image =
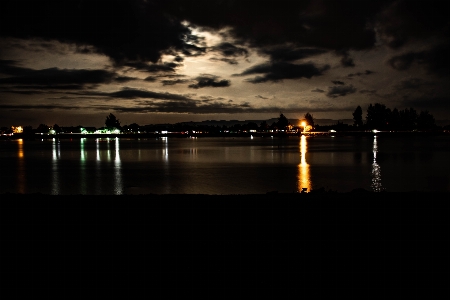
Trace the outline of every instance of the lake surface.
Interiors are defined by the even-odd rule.
[[[21,140],[0,141],[0,193],[89,194],[139,194],[143,193],[172,194],[184,193],[193,194],[240,194],[265,193],[270,191],[293,192],[322,188],[345,192],[358,188],[377,191],[403,192],[408,191],[450,191],[450,136],[408,137],[382,136],[364,137],[340,136],[334,137],[328,136],[302,137],[284,138],[175,138],[139,139],[113,138],[109,139]]]

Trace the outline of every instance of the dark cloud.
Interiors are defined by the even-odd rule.
[[[93,45],[97,52],[105,54],[111,58],[117,63],[130,60],[137,60],[157,62],[162,52],[168,49],[184,49],[186,37],[191,32],[178,21],[168,16],[157,1],[124,0],[110,1],[82,1],[76,0],[54,1],[23,1],[5,0],[0,2],[0,36],[23,38],[37,37],[46,40],[55,40],[83,45]]]
[[[34,110],[38,109],[45,110],[52,110],[56,109],[69,110],[80,109],[85,107],[69,105],[54,104],[50,104],[42,105],[43,104],[37,105],[29,105],[11,104],[13,105],[7,104],[0,104],[0,108],[2,109],[17,110]]]
[[[265,100],[270,99],[265,97],[264,97],[260,95],[256,95],[258,96],[255,96],[255,98],[264,99]]]
[[[119,65],[129,61],[159,62],[162,54],[171,53],[181,53],[187,56],[203,55],[206,51],[204,40],[193,34],[182,21],[187,21],[196,26],[209,29],[229,28],[228,35],[238,42],[262,49],[289,44],[292,49],[309,48],[339,51],[358,50],[372,48],[376,41],[375,31],[393,47],[398,47],[410,40],[433,37],[448,40],[448,17],[446,3],[442,1],[393,1],[389,0],[363,1],[342,0],[338,2],[331,0],[316,1],[312,0],[298,1],[285,0],[269,1],[259,1],[257,5],[252,1],[218,0],[136,0],[90,1],[71,0],[59,1],[38,0],[30,1],[4,0],[0,2],[0,36],[24,39],[35,38],[42,40],[40,47],[51,49],[53,40],[77,45],[77,53],[104,53]],[[315,54],[299,50],[280,50],[266,51],[274,60],[289,61]],[[217,45],[217,49],[224,56],[246,55],[246,49],[229,43]],[[347,55],[342,55],[343,66],[353,66],[355,62]]]
[[[352,77],[359,76],[357,77],[364,75],[370,75],[374,73],[373,71],[369,70],[365,70],[365,72],[364,73],[360,72],[348,74],[347,77]]]
[[[22,75],[30,71],[30,69],[24,68],[18,66],[19,62],[15,60],[1,60],[0,58],[0,74],[18,76]]]
[[[219,80],[217,76],[206,74],[202,74],[202,75],[194,79],[198,82],[190,85],[187,87],[196,89],[200,88],[209,87],[226,87],[230,86],[230,81],[228,80]]]
[[[342,66],[345,67],[354,67],[355,65],[354,61],[353,60],[348,52],[348,50],[340,50],[335,53],[339,56],[341,56],[341,60],[340,61]]]
[[[176,56],[174,60],[177,62],[183,62],[184,60],[184,58],[180,56]]]
[[[238,64],[238,61],[237,60],[233,58],[234,59],[226,58],[219,58],[213,57],[209,59],[212,61],[220,61],[225,62],[229,64],[234,65]]]
[[[372,47],[375,42],[375,32],[368,24],[373,19],[383,5],[383,1],[331,1],[326,0],[320,1],[291,1],[287,0],[271,1],[261,1],[256,4],[252,1],[215,0],[198,0],[194,1],[178,0],[164,1],[165,8],[173,15],[191,22],[200,26],[216,29],[231,28],[229,33],[236,39],[247,42],[254,47],[263,47],[289,43],[300,47],[306,45],[316,47],[336,50],[341,49],[363,49]]]
[[[153,76],[149,76],[145,78],[144,81],[151,82],[155,82],[157,79],[157,77]]]
[[[450,108],[450,97],[414,97],[412,98],[404,98],[402,104],[406,107],[412,107],[418,109],[424,110],[428,110],[432,109],[436,111],[448,111]]]
[[[137,78],[125,76],[119,76],[114,79],[114,80],[120,83],[128,82],[130,81],[137,80]]]
[[[393,68],[397,70],[405,70],[409,69],[414,61],[417,60],[421,62],[423,58],[423,52],[419,53],[411,52],[412,53],[407,53],[405,54],[392,57],[388,62],[391,66]]]
[[[374,95],[377,94],[377,90],[360,90],[359,93],[364,94],[370,94]]]
[[[410,90],[419,89],[423,87],[424,86],[430,85],[430,83],[429,82],[425,82],[423,79],[417,78],[411,78],[401,81],[397,86],[396,84],[396,89],[399,90]]]
[[[192,56],[190,57],[200,56],[205,54],[207,48],[205,47],[200,46],[191,44],[186,44],[183,46],[182,53],[186,56]]]
[[[82,85],[87,84],[96,84],[109,83],[117,78],[115,73],[105,70],[70,69],[49,68],[47,69],[38,70],[16,67],[18,68],[6,70],[11,74],[18,75],[13,77],[0,78],[0,84],[44,85],[49,87],[61,85],[76,84]],[[1,73],[4,70],[0,70]]]
[[[128,62],[124,64],[126,65],[125,66],[133,68],[138,70],[152,73],[159,72],[175,72],[176,67],[180,66],[179,65],[179,64],[171,62],[169,64],[168,62],[160,64],[149,64],[142,62]]]
[[[92,89],[96,87],[95,85],[91,86],[87,86],[82,84],[65,84],[61,85],[23,85],[9,86],[5,88],[6,92],[17,93],[24,93],[24,90],[34,90],[32,91],[27,91],[26,93],[32,94],[33,93],[42,93],[45,91],[49,94],[53,92],[50,90],[87,90]]]
[[[392,57],[388,62],[391,67],[395,69],[400,71],[407,70],[411,67],[414,62],[420,65],[425,65],[429,73],[435,74],[439,76],[447,77],[450,76],[450,56],[447,54],[450,53],[450,45],[440,45],[427,51],[415,52],[410,52],[400,55]]]
[[[190,80],[184,79],[176,79],[174,80],[163,80],[161,81],[164,86],[169,85],[182,84],[190,82]]]
[[[261,48],[260,53],[270,56],[271,61],[293,61],[325,53],[327,52],[326,50],[313,48],[294,48],[290,45],[285,45],[281,46],[267,48]]]
[[[338,85],[345,85],[345,83],[341,81],[331,81],[333,84]]]
[[[313,92],[324,93],[325,91],[321,89],[317,88],[314,89],[310,91]]]
[[[444,1],[414,0],[416,1],[397,0],[386,6],[377,16],[377,31],[382,39],[392,48],[399,48],[412,41],[427,39],[431,37],[445,41],[448,41],[449,28],[448,17],[448,4]]]
[[[264,76],[258,76],[246,81],[253,83],[260,83],[270,81],[276,82],[285,79],[310,78],[314,76],[319,76],[323,74],[323,72],[329,69],[329,66],[327,65],[320,68],[311,63],[301,64],[294,64],[282,62],[278,62],[276,63],[266,63],[254,66],[246,70],[240,74],[236,74],[235,76],[242,76],[254,74],[264,74]]]
[[[129,99],[147,98],[163,100],[175,100],[179,101],[192,100],[191,98],[182,95],[169,93],[163,93],[144,90],[140,89],[125,88],[119,91],[108,93],[103,92],[93,93],[92,95],[106,96],[114,98]]]
[[[68,95],[72,95],[77,98],[80,97],[103,97],[118,99],[153,99],[160,100],[183,101],[189,101],[194,100],[189,97],[184,95],[170,93],[166,92],[167,93],[156,92],[140,89],[130,88],[126,87],[118,91],[112,92],[89,91],[85,91],[66,93]]]
[[[342,96],[343,96],[354,93],[356,92],[356,88],[355,88],[351,85],[345,86],[347,85],[334,85],[336,86],[329,87],[326,95],[331,98],[336,98]]]
[[[227,42],[223,42],[213,47],[213,51],[215,51],[219,52],[224,56],[228,57],[232,56],[233,57],[242,56],[246,56],[249,54],[248,53],[247,49],[240,47],[238,47],[232,44]]]

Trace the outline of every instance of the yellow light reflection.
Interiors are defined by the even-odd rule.
[[[307,144],[307,140],[306,136],[302,135],[300,141],[300,163],[298,166],[298,190],[301,191],[309,192],[311,189],[312,184],[311,183],[309,166],[306,161]]]
[[[19,158],[23,158],[24,157],[23,146],[23,141],[24,140],[20,139],[18,141],[18,156]]]
[[[19,156],[18,165],[18,178],[17,176],[18,192],[24,194],[25,192],[25,179],[26,181],[25,174],[25,164],[24,159],[23,140],[19,138],[18,143],[18,158]]]

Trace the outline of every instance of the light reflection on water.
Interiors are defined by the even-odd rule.
[[[87,193],[87,187],[86,168],[86,164],[87,154],[85,150],[85,146],[86,138],[81,138],[80,141],[80,172],[81,182],[80,186],[82,195]]]
[[[26,188],[26,174],[24,158],[23,140],[19,138],[18,143],[18,158],[19,156],[18,165],[18,177],[17,181],[18,185],[18,192],[21,193],[25,193],[26,191],[25,186]]]
[[[372,178],[372,182],[371,186],[373,191],[375,192],[379,192],[383,191],[383,187],[381,183],[381,168],[379,164],[377,162],[377,156],[378,148],[377,137],[375,134],[373,141],[373,155],[372,172],[371,170]]]
[[[59,175],[58,164],[60,157],[60,145],[59,140],[53,139],[52,146],[52,188],[51,193],[52,195],[56,195],[60,194],[60,184]]]
[[[122,171],[121,165],[120,152],[119,144],[119,140],[116,136],[115,143],[115,149],[114,170],[114,180],[115,184],[114,189],[115,194],[119,195],[123,193]]]
[[[100,146],[100,140],[98,139],[96,139],[96,163],[95,168],[96,172],[94,173],[96,174],[95,179],[95,184],[97,193],[102,194],[102,190],[101,186],[102,186],[101,182],[102,180],[101,165]]]
[[[446,167],[450,162],[448,154],[449,138],[409,139],[387,138],[383,136],[357,138],[349,137],[315,137],[303,136],[289,139],[268,138],[240,139],[214,138],[190,139],[162,138],[154,139],[88,139],[29,141],[19,140],[2,144],[0,155],[3,176],[0,182],[0,192],[66,194],[183,193],[225,194],[236,193],[263,193],[276,190],[280,192],[307,191],[321,187],[344,192],[359,188],[376,191],[450,190],[450,171]],[[433,184],[426,185],[427,180]]]
[[[310,176],[310,172],[309,165],[306,161],[307,145],[307,140],[306,136],[302,135],[300,139],[300,162],[298,166],[298,191],[303,191],[307,192],[311,191],[311,185],[312,187]]]

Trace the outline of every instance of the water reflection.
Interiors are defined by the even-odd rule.
[[[169,157],[168,141],[167,137],[162,137],[163,146],[162,153],[162,158],[164,162],[164,176],[166,178],[165,183],[165,193],[171,193],[171,183],[170,176]]]
[[[304,191],[309,192],[311,189],[311,185],[310,174],[309,165],[306,161],[307,143],[307,141],[306,136],[302,135],[300,141],[300,163],[298,166],[298,190],[300,191]]]
[[[23,140],[19,138],[18,143],[18,159],[19,157],[18,164],[18,178],[17,176],[18,192],[21,193],[25,193],[25,184],[26,186],[25,177],[25,168],[24,159]]]
[[[87,154],[85,150],[85,144],[86,138],[81,138],[80,141],[80,163],[81,183],[81,192],[82,194],[86,194],[87,190],[86,173],[86,160]]]
[[[121,164],[120,154],[119,149],[120,151],[119,144],[119,140],[116,136],[115,143],[115,149],[114,170],[114,177],[115,181],[114,192],[118,195],[123,193],[122,175]]]
[[[96,181],[95,179],[96,187],[96,193],[101,194],[102,194],[101,181],[102,176],[101,175],[101,166],[100,147],[100,140],[98,139],[96,139]]]
[[[53,139],[52,148],[52,185],[51,194],[56,195],[60,194],[60,186],[58,169],[58,165],[60,158],[60,146],[59,142],[55,139]]]
[[[162,140],[164,145],[164,149],[162,149],[163,159],[166,163],[168,161],[169,155],[168,146],[168,142],[167,137],[163,137],[161,138]]]
[[[377,140],[377,136],[374,136],[373,145],[373,155],[372,172],[371,170],[372,176],[372,182],[371,186],[374,192],[379,192],[383,190],[383,188],[381,182],[381,169],[379,165],[376,160],[377,156],[378,149]]]

